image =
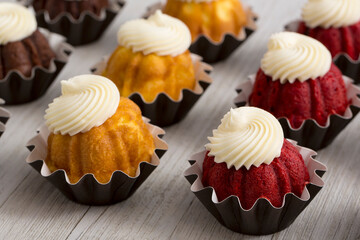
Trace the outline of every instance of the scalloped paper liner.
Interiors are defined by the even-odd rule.
[[[37,66],[33,68],[30,77],[25,77],[23,74],[16,70],[11,71],[2,79],[0,79],[0,98],[4,99],[7,105],[21,104],[35,100],[39,98],[44,94],[68,61],[69,57],[73,51],[73,47],[66,43],[66,39],[60,35],[48,31],[48,30],[39,28],[40,31],[48,41],[50,46],[57,56],[52,60],[48,69],[41,66]]]
[[[10,113],[6,110],[5,109],[0,107],[0,138],[1,136],[5,130],[5,125],[9,118],[10,117]],[[1,98],[0,100],[0,105],[5,103]]]
[[[309,149],[298,146],[294,141],[289,140],[300,152],[308,169],[310,177],[310,183],[306,185],[300,198],[292,193],[287,193],[284,197],[283,203],[280,208],[274,207],[266,198],[260,198],[256,201],[251,209],[247,210],[243,209],[238,197],[233,195],[219,202],[215,190],[211,187],[204,187],[201,181],[203,168],[203,163],[206,152],[205,150],[192,156],[189,162],[193,165],[185,171],[184,175],[191,185],[191,190],[202,203],[221,224],[233,231],[245,234],[256,235],[260,235],[271,234],[283,230],[289,226],[314,198],[324,185],[324,183],[321,177],[327,170],[326,166],[317,161],[312,158],[317,153]]]
[[[80,18],[76,20],[72,17],[70,13],[65,13],[61,14],[54,19],[50,19],[50,17],[47,11],[40,11],[36,13],[36,18],[39,26],[47,29],[51,31],[62,35],[66,37],[68,42],[74,46],[84,45],[95,41],[100,38],[103,33],[107,28],[116,16],[123,8],[125,4],[126,0],[110,0],[110,6],[107,8],[102,10],[99,17],[93,13],[86,11],[81,14]],[[31,6],[31,0],[17,0],[22,4],[26,6]]]
[[[212,82],[213,81],[210,77],[208,73],[212,71],[212,67],[209,65],[202,62],[200,57],[194,54],[191,54],[194,66],[196,83],[194,90],[187,89],[183,89],[179,101],[174,101],[167,93],[159,93],[153,102],[146,102],[140,93],[136,92],[130,95],[129,98],[139,106],[142,112],[142,115],[150,119],[152,124],[162,127],[168,126],[177,123],[183,119]],[[94,74],[101,75],[106,67],[109,56],[106,56],[90,70]]]
[[[231,34],[225,34],[220,42],[215,42],[211,39],[204,35],[199,35],[197,39],[192,43],[189,49],[191,52],[201,56],[205,62],[210,63],[214,63],[219,62],[229,57],[238,47],[244,43],[257,28],[255,21],[258,19],[258,16],[252,11],[250,7],[244,7],[247,17],[247,23],[245,27],[241,30],[238,36]],[[148,8],[148,11],[145,15],[145,17],[149,16],[159,9],[163,8],[163,3],[156,3]]]
[[[333,61],[338,68],[340,69],[343,74],[353,79],[356,85],[360,83],[360,55],[357,61],[350,58],[350,56],[346,53],[341,53],[336,55],[333,59]],[[299,20],[291,22],[285,26],[285,30],[293,32],[296,32],[298,28],[300,21]]]
[[[336,114],[330,115],[328,118],[325,126],[321,126],[313,119],[305,120],[299,128],[292,128],[288,119],[284,117],[278,118],[279,121],[282,126],[285,137],[297,141],[299,145],[311,148],[311,149],[318,150],[330,145],[335,138],[350,122],[357,114],[360,109],[360,100],[358,96],[360,93],[360,88],[352,84],[352,79],[345,76],[343,77],[347,91],[347,99],[352,101],[351,103],[345,112],[343,116]],[[248,99],[252,91],[255,80],[255,75],[249,76],[249,80],[242,83],[237,87],[238,96],[234,100],[234,102],[237,107],[248,105]]]
[[[145,121],[154,139],[155,146],[155,150],[150,163],[146,162],[141,162],[136,172],[136,177],[131,177],[119,170],[114,172],[109,182],[105,184],[99,183],[96,179],[93,174],[86,174],[75,184],[70,183],[67,175],[64,170],[58,170],[52,173],[50,171],[44,161],[47,154],[47,140],[49,133],[47,126],[43,125],[36,136],[27,143],[27,147],[31,151],[25,161],[29,164],[45,178],[48,180],[68,198],[73,201],[83,204],[90,205],[106,205],[116,203],[124,200],[130,197],[148,177],[160,163],[160,159],[167,150],[168,148],[166,142],[160,139],[165,133],[165,131],[158,127],[148,123],[148,119],[144,118]]]

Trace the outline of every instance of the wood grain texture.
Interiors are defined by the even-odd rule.
[[[299,17],[301,7],[305,1],[273,0],[243,0],[259,14],[258,29],[251,37],[231,58],[214,66],[213,78],[214,82],[184,120],[178,124],[168,128],[164,139],[169,143],[169,150],[161,160],[161,164],[149,178],[129,200],[118,204],[102,207],[93,207],[76,204],[68,200],[48,182],[26,164],[25,159],[28,153],[25,147],[27,141],[34,135],[36,130],[43,122],[43,115],[48,103],[60,93],[60,80],[69,78],[78,74],[88,73],[89,68],[104,55],[111,53],[116,46],[116,33],[119,25],[127,20],[141,16],[147,7],[157,0],[129,0],[125,10],[120,14],[98,42],[76,49],[67,65],[45,96],[35,102],[19,106],[6,107],[13,114],[0,141],[0,239],[7,239],[143,239],[360,239],[360,165],[359,116],[344,130],[330,146],[319,152],[318,160],[325,163],[329,169],[325,176],[325,187],[314,200],[289,228],[273,235],[257,237],[246,236],[230,231],[217,222],[190,191],[190,187],[183,175],[184,170],[188,167],[187,158],[195,152],[201,150],[213,128],[217,127],[222,116],[229,110],[236,95],[234,88],[249,75],[257,71],[262,56],[266,50],[267,39],[274,32],[281,31],[286,23]]]

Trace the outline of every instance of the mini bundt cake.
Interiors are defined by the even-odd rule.
[[[100,15],[101,10],[109,6],[109,0],[33,0],[32,4],[36,12],[44,10],[48,12],[51,19],[53,19],[63,13],[69,13],[75,19],[79,19],[82,13],[86,11],[96,14],[96,15]]]
[[[324,44],[329,50],[334,58],[338,53],[346,53],[354,60],[358,60],[360,55],[360,2],[356,0],[334,1],[328,0],[309,0],[303,9],[302,14],[303,21],[299,25],[297,32],[303,34],[304,34],[316,39]]]
[[[360,55],[360,21],[352,25],[344,27],[336,28],[329,28],[327,29],[319,27],[311,29],[312,28],[308,28],[304,22],[301,22],[297,31],[299,33],[307,35],[318,40],[324,44],[328,48],[334,58],[338,53],[347,53],[353,60],[357,60]]]
[[[310,180],[308,170],[301,155],[296,147],[285,139],[283,133],[281,126],[277,119],[269,113],[261,109],[253,107],[243,107],[232,110],[224,116],[219,127],[213,131],[213,136],[209,138],[210,143],[206,145],[208,151],[205,156],[203,164],[203,169],[202,182],[205,187],[209,186],[213,187],[219,201],[221,201],[232,195],[238,196],[242,207],[247,210],[253,206],[257,199],[262,198],[269,200],[274,207],[281,207],[285,194],[292,193],[300,197],[306,185]]]
[[[192,37],[192,41],[195,41],[199,35],[203,34],[216,42],[220,42],[225,34],[231,34],[238,36],[241,30],[247,23],[246,14],[239,0],[215,0],[211,1],[193,0],[168,0],[163,10],[167,14],[181,20],[189,27]]]
[[[278,118],[283,117],[287,118],[293,128],[299,128],[303,122],[308,119],[314,119],[320,126],[325,126],[329,115],[334,114],[343,115],[349,104],[347,99],[346,88],[340,71],[333,63],[329,72],[323,76],[303,82],[297,81],[290,83],[281,84],[280,81],[275,81],[272,77],[268,76],[260,69],[258,71],[252,93],[249,99],[249,104],[263,109],[271,113]]]
[[[4,79],[10,71],[17,70],[26,77],[30,76],[33,68],[36,66],[41,66],[45,68],[49,68],[52,59],[56,57],[47,40],[37,29],[37,26],[35,18],[30,11],[21,5],[10,3],[0,3],[0,17],[4,18],[3,23],[7,25],[2,27],[0,22],[0,27],[2,30],[0,34],[0,79]]]
[[[134,53],[132,50],[125,47],[119,46],[112,55],[108,62],[107,67],[103,75],[104,76],[112,80],[117,86],[122,96],[128,97],[135,92],[140,92],[146,102],[152,102],[160,92],[166,92],[173,100],[178,100],[182,89],[186,88],[193,89],[195,84],[195,79],[193,66],[189,51],[175,57],[169,56],[160,56],[153,54],[144,55],[143,53],[139,52]]]
[[[116,86],[109,80],[100,76],[90,75],[82,75],[62,82],[62,96],[55,100],[49,107],[45,116],[46,122],[51,132],[48,138],[48,153],[45,161],[51,172],[61,169],[65,170],[71,183],[77,183],[82,176],[91,172],[100,183],[108,183],[114,171],[120,170],[131,177],[135,176],[140,162],[150,162],[155,148],[153,137],[143,120],[138,106],[130,100],[119,96]]]
[[[244,209],[250,209],[259,198],[265,198],[271,202],[274,207],[281,207],[285,193],[293,193],[300,198],[305,186],[309,181],[309,174],[302,157],[294,145],[285,140],[282,148],[280,157],[275,158],[270,165],[262,164],[258,167],[252,166],[248,171],[244,166],[237,170],[233,167],[228,170],[226,163],[216,163],[213,156],[206,155],[203,165],[203,173],[202,182],[204,186],[210,186],[214,188],[220,202],[231,195],[239,196],[241,204]]]
[[[331,56],[328,50],[319,42],[313,39],[300,34],[295,33],[284,32],[272,36],[268,46],[269,50],[264,56],[259,70],[256,77],[252,92],[249,98],[249,105],[261,108],[272,113],[276,118],[286,117],[293,128],[299,128],[304,121],[308,119],[314,119],[320,126],[325,126],[329,115],[334,114],[343,115],[349,104],[347,97],[347,90],[340,71],[331,61]]]
[[[195,72],[190,53],[187,49],[190,45],[191,39],[188,28],[180,21],[169,16],[165,15],[158,11],[146,20],[140,19],[127,22],[120,29],[118,35],[119,46],[111,56],[102,75],[112,80],[117,86],[122,96],[127,97],[136,92],[140,93],[146,102],[150,102],[154,100],[159,93],[166,93],[172,100],[179,100],[182,89],[194,89],[195,85]]]
[[[16,70],[28,78],[31,74],[32,70],[35,66],[41,66],[47,69],[49,68],[52,59],[56,57],[55,53],[53,52],[46,39],[37,29],[32,35],[20,41],[10,42],[4,45],[0,45],[0,79],[4,78],[9,71]]]

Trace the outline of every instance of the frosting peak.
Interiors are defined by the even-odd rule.
[[[112,81],[104,77],[93,75],[81,75],[70,79],[67,81],[61,81],[62,91],[62,95],[54,100],[49,106],[45,115],[46,123],[50,131],[56,134],[60,134],[64,135],[68,134],[72,136],[80,132],[84,133],[91,130],[94,127],[100,126],[109,118],[114,115],[119,105],[120,95],[116,86]]]
[[[302,18],[306,24],[308,26],[312,28],[318,27],[327,28],[333,27],[337,28],[352,25],[360,20],[360,0],[309,0],[304,6],[302,10]]]
[[[224,116],[218,129],[213,131],[213,137],[208,138],[210,143],[205,146],[209,152],[208,156],[215,156],[215,162],[220,163],[225,162],[229,170],[233,165],[237,170],[244,166],[248,169],[253,165],[257,167],[264,163],[269,165],[275,158],[280,156],[284,138],[283,131],[279,122],[273,115],[261,109],[253,107],[241,107],[236,109],[232,109]]]
[[[316,40],[307,36],[291,32],[280,32],[272,35],[268,43],[268,49],[261,62],[261,68],[265,74],[271,76],[274,81],[279,79],[282,84],[288,82],[292,83],[296,80],[303,82],[310,79],[314,79],[318,77],[323,76],[330,70],[332,59],[330,53],[323,44]]]
[[[144,55],[154,53],[160,56],[167,56],[165,55],[177,56],[185,52],[189,47],[191,43],[191,35],[189,30],[185,24],[179,20],[162,13],[159,9],[155,14],[146,19],[140,19],[129,21],[121,26],[118,32],[118,41],[119,45],[130,48],[135,52],[143,52]]]
[[[18,41],[23,39],[31,35],[35,31],[37,27],[37,23],[34,14],[24,6],[18,4],[5,2],[0,4],[0,45],[4,45],[10,42]]]

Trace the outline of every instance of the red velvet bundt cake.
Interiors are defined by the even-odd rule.
[[[340,53],[347,53],[353,60],[357,60],[360,55],[360,21],[352,25],[344,27],[336,28],[330,28],[326,29],[321,27],[311,28],[307,27],[305,23],[301,22],[297,31],[299,33],[307,35],[316,39],[323,43],[327,47],[331,53],[333,57]]]
[[[349,104],[347,97],[347,90],[340,70],[332,63],[332,59],[329,51],[318,41],[312,38],[296,33],[285,32],[272,35],[268,44],[268,51],[264,56],[261,63],[261,67],[257,73],[252,92],[248,100],[250,106],[258,107],[270,112],[277,118],[286,117],[293,128],[299,128],[304,121],[308,119],[314,119],[320,126],[325,126],[329,115],[334,114],[343,115]]]
[[[291,192],[300,197],[306,184],[309,183],[309,174],[302,157],[296,147],[285,139],[281,151],[281,155],[273,160],[271,164],[262,164],[258,167],[252,166],[248,171],[244,166],[237,170],[233,167],[228,170],[226,163],[215,163],[213,156],[206,155],[203,165],[203,173],[202,182],[204,186],[212,186],[215,190],[219,201],[223,200],[231,195],[235,195],[239,197],[241,204],[244,209],[250,209],[258,198],[265,198],[271,202],[274,207],[281,207],[283,201],[284,195]]]
[[[303,34],[307,35],[316,39],[323,43],[329,50],[334,58],[338,53],[347,53],[353,60],[357,60],[360,55],[360,2],[357,0],[334,1],[330,0],[309,0],[305,5],[302,12],[303,21],[299,25],[297,32]]]
[[[241,107],[236,109],[232,109],[224,116],[219,127],[213,131],[213,137],[208,138],[210,142],[206,147],[208,151],[203,162],[203,169],[202,182],[204,187],[209,186],[213,187],[220,202],[231,195],[238,196],[241,204],[244,209],[250,209],[259,198],[266,198],[276,207],[281,207],[285,194],[293,193],[300,198],[305,186],[309,181],[309,174],[302,157],[296,147],[284,139],[283,131],[279,122],[273,115],[259,108],[251,107]]]
[[[330,71],[323,76],[303,82],[297,81],[290,83],[281,84],[280,81],[274,81],[271,76],[267,76],[260,68],[258,71],[252,93],[249,98],[249,104],[263,109],[270,112],[277,118],[284,117],[288,118],[290,123],[293,128],[299,128],[303,122],[308,119],[315,119],[321,126],[325,125],[329,115],[334,114],[343,115],[349,104],[347,99],[346,88],[340,70],[332,63]]]
[[[3,79],[11,70],[16,70],[23,74],[24,76],[29,77],[34,66],[41,66],[45,68],[49,68],[51,60],[55,58],[56,56],[49,45],[47,40],[37,29],[36,19],[30,11],[21,5],[10,3],[0,3],[0,17],[5,20],[0,23],[0,79]]]
[[[43,10],[48,11],[50,18],[53,19],[62,13],[67,12],[71,14],[74,19],[80,19],[81,13],[86,11],[91,12],[97,15],[100,15],[101,10],[109,6],[109,0],[33,0],[32,4],[36,12]]]

